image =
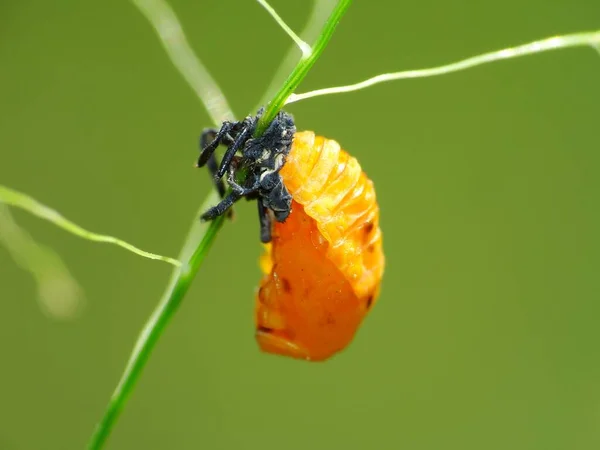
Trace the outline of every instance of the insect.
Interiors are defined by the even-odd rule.
[[[344,151],[336,141],[315,135],[312,131],[297,132],[291,115],[281,110],[260,139],[251,137],[263,109],[255,116],[250,116],[239,122],[224,122],[220,130],[210,129],[204,131],[201,138],[202,149],[198,162],[199,167],[207,165],[214,178],[223,200],[202,215],[204,221],[225,213],[241,197],[257,201],[261,236],[266,250],[259,260],[263,276],[256,297],[255,313],[256,337],[260,348],[265,352],[314,361],[323,361],[345,348],[352,340],[363,319],[378,299],[385,261],[382,249],[382,236],[379,224],[379,210],[373,184],[362,170],[357,160]],[[219,144],[227,145],[227,149],[219,166],[213,154]],[[231,193],[226,195],[222,178],[227,171]],[[243,181],[237,180],[240,174],[246,175]]]

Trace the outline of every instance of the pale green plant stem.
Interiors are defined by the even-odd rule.
[[[112,236],[99,234],[86,230],[64,217],[56,211],[46,206],[29,196],[10,188],[0,185],[0,202],[23,209],[34,215],[49,221],[59,227],[75,235],[91,241],[114,244],[140,256],[151,259],[163,261],[178,267],[181,263],[176,259],[148,252],[140,249],[122,240]]]
[[[555,50],[575,47],[590,46],[600,52],[600,30],[592,32],[577,33],[552,37],[475,56],[449,64],[430,68],[381,74],[355,84],[320,89],[300,94],[290,94],[285,103],[289,104],[319,96],[351,92],[367,88],[380,83],[404,79],[421,78],[444,75],[472,68],[478,66],[502,60],[512,59],[528,55]]]
[[[162,44],[173,64],[194,91],[209,113],[215,125],[219,125],[226,120],[234,120],[234,115],[226,99],[218,85],[205,67],[195,55],[186,38],[179,20],[169,4],[164,0],[132,0],[133,4],[143,13],[158,35]]]

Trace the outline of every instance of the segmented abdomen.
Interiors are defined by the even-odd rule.
[[[344,275],[351,285],[358,298],[364,298],[370,307],[377,299],[385,262],[382,250],[382,238],[379,223],[379,207],[377,203],[373,183],[362,170],[357,160],[342,149],[336,141],[317,136],[311,130],[295,133],[293,146],[280,173],[287,188],[295,201],[304,207],[306,214],[315,220],[316,224],[324,239],[329,242],[327,256]]]
[[[364,317],[377,299],[384,265],[379,224],[379,211],[372,183],[362,171],[357,161],[342,150],[337,142],[316,136],[310,131],[295,133],[294,142],[285,164],[280,172],[284,183],[292,196],[292,211],[285,222],[273,222],[272,242],[266,245],[260,264],[264,275],[257,293],[255,314],[258,343],[263,351],[316,361],[325,360],[348,345],[353,338]]]

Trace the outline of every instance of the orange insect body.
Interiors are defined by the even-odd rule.
[[[313,361],[323,361],[348,345],[366,314],[377,300],[385,264],[379,220],[379,210],[372,181],[367,178],[356,159],[348,155],[336,141],[317,136],[312,131],[295,133],[292,147],[280,174],[286,187],[292,196],[292,212],[284,223],[274,221],[272,229],[272,241],[265,245],[267,251],[261,258],[261,268],[264,274],[257,296],[256,311],[257,341],[263,351]]]

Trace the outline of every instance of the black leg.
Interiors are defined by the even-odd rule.
[[[260,234],[261,242],[266,243],[270,242],[272,238],[271,233],[271,219],[269,215],[260,198],[257,200],[259,221],[260,225]]]
[[[218,167],[217,161],[214,153],[211,153],[206,163],[211,179],[215,186],[221,198],[225,197],[225,186],[223,181],[215,178]],[[214,141],[217,134],[217,129],[205,129],[200,137],[200,145],[201,151],[209,145],[209,141]]]
[[[210,208],[200,216],[203,221],[208,221],[214,219],[214,218],[223,214],[238,200],[241,198],[240,194],[234,191],[232,192],[219,203],[215,206]]]
[[[253,181],[251,187],[246,188],[238,184],[235,178],[237,166],[234,160],[234,164],[230,165],[228,179],[228,183],[232,190],[240,195],[245,197],[250,196],[257,193],[257,192],[260,187],[260,181],[256,179]],[[250,183],[250,179],[246,179],[246,183]]]
[[[228,169],[237,151],[243,148],[243,147],[253,131],[253,127],[250,125],[246,125],[240,132],[236,137],[232,145],[229,146],[225,153],[223,157],[218,171],[217,172],[217,178],[221,178],[225,173]]]
[[[200,137],[200,151],[206,147],[216,139],[219,130],[212,128],[206,128],[202,133]],[[231,145],[234,141],[230,133],[235,127],[235,123],[232,128],[228,133],[221,136],[220,140],[220,144],[227,146]]]
[[[222,125],[220,130],[215,133],[215,129],[208,129],[203,132],[200,139],[202,148],[197,164],[198,167],[203,167],[208,161],[210,157],[221,143],[228,135],[234,125],[233,123],[225,121]],[[208,138],[214,136],[213,141],[207,144]]]
[[[225,196],[226,190],[225,185],[222,179],[216,179],[216,175],[218,168],[217,162],[214,153],[209,158],[207,162],[207,166],[212,180],[215,185],[220,197],[222,198]]]
[[[247,188],[238,184],[235,178],[237,167],[236,153],[243,148],[251,137],[256,125],[256,118],[249,116],[241,122],[224,122],[219,130],[211,129],[204,130],[200,138],[201,152],[197,164],[198,168],[207,165],[222,198],[226,192],[222,179],[224,173],[229,172],[228,179],[232,192],[222,199],[220,203],[206,211],[200,218],[205,221],[210,220],[229,211],[230,207],[242,197],[250,195],[255,196],[260,186],[259,179],[246,180],[245,184],[252,187]],[[227,149],[218,167],[214,153],[219,144],[227,145]],[[211,143],[207,142],[212,138]]]
[[[216,136],[218,132],[218,130],[213,128],[208,128],[203,130],[202,134],[200,136],[200,148],[201,152],[205,147],[207,147],[210,142],[214,141]]]

